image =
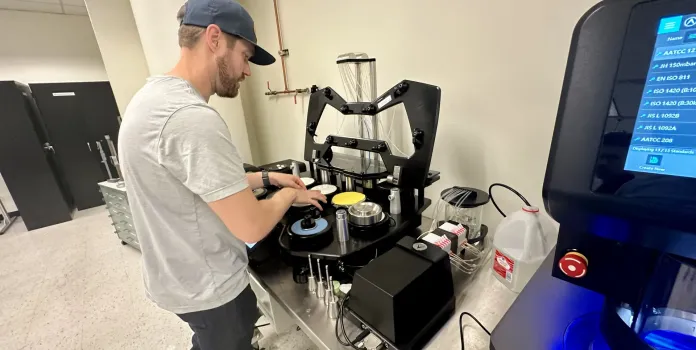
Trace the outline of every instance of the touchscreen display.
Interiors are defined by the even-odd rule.
[[[657,33],[657,37],[636,120],[624,169],[628,171],[696,178],[696,14],[661,18]]]

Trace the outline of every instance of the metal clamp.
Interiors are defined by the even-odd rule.
[[[309,265],[310,271],[310,275],[308,279],[308,286],[310,294],[315,295],[317,290],[317,282],[314,275],[313,271],[311,255],[308,255]]]
[[[387,181],[395,185],[399,185],[399,181],[401,176],[401,171],[402,171],[400,166],[394,166],[394,171],[392,175],[388,175],[387,177]]]
[[[324,299],[326,290],[325,291],[323,280],[322,282],[321,268],[320,261],[321,260],[317,259],[317,271],[318,277],[317,294],[316,294],[318,298],[322,300]]]

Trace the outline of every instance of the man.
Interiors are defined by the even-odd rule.
[[[189,0],[179,12],[179,42],[181,53],[179,63],[165,76],[152,77],[133,98],[125,113],[119,136],[119,152],[131,208],[142,251],[145,288],[149,297],[162,308],[175,313],[193,329],[193,349],[209,350],[249,349],[257,314],[256,301],[245,271],[248,261],[244,242],[257,242],[267,235],[293,203],[311,204],[320,208],[318,201],[327,201],[318,191],[308,191],[298,177],[275,173],[259,173],[246,175],[227,126],[216,110],[206,104],[212,94],[232,98],[238,95],[240,84],[250,73],[249,62],[261,65],[272,64],[276,59],[257,45],[252,18],[239,4],[231,0]],[[266,185],[284,187],[269,200],[257,201],[251,190]]]

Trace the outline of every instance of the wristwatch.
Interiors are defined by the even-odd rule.
[[[269,187],[273,184],[271,184],[269,175],[268,171],[264,170],[261,172],[262,180],[264,187]]]

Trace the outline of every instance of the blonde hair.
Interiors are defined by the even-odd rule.
[[[183,20],[185,15],[186,10],[187,2],[182,5],[177,14],[177,20],[180,25],[178,32],[178,41],[180,47],[193,48],[197,43],[203,33],[205,32],[206,28],[193,25],[187,25],[183,24]],[[224,33],[226,37],[228,43],[228,47],[233,47],[238,37]]]
[[[187,3],[184,3],[179,10],[177,14],[177,20],[180,25],[178,32],[178,42],[180,47],[192,48],[198,41],[200,37],[205,30],[206,29],[201,27],[190,25],[183,25],[183,19],[185,15]]]

